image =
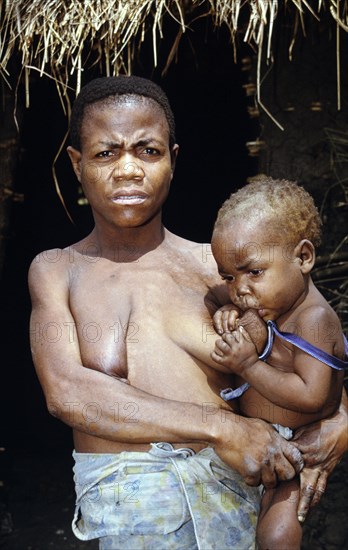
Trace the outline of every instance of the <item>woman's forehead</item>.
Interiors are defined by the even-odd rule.
[[[130,114],[131,110],[144,109],[149,112],[153,112],[158,118],[158,116],[166,118],[164,110],[156,101],[151,98],[134,94],[124,94],[122,95],[109,96],[98,101],[87,105],[85,108],[84,117],[92,112],[105,111],[115,112],[124,110],[126,112]]]
[[[169,140],[169,129],[166,117],[162,109],[155,102],[144,98],[146,102],[135,100],[134,101],[133,97],[128,100],[124,100],[120,103],[115,101],[107,102],[103,101],[98,104],[93,104],[85,114],[81,129],[81,140],[85,143],[86,139],[90,142],[93,135],[93,140],[97,136],[111,139],[120,139],[123,137],[129,139],[138,139],[140,135],[144,138],[157,138],[166,142]]]

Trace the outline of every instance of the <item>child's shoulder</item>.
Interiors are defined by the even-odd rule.
[[[322,339],[323,336],[325,340],[330,337],[331,341],[334,335],[334,340],[342,339],[342,329],[340,321],[336,313],[329,305],[326,307],[322,305],[318,305],[316,306],[311,306],[300,311],[297,316],[296,323],[300,329],[305,339],[309,339],[309,335],[312,334],[314,338]]]
[[[316,346],[323,349],[328,348],[330,353],[337,357],[344,359],[345,355],[345,350],[342,326],[336,313],[327,301],[324,298],[316,303],[311,303],[299,308],[294,319],[294,323],[296,326],[295,332],[307,341]]]
[[[314,285],[312,285],[304,301],[298,306],[294,312],[294,318],[297,323],[306,325],[322,323],[327,323],[334,324],[340,327],[340,321],[335,311],[324,297]]]

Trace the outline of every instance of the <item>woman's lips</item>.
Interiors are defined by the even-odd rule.
[[[131,194],[127,193],[119,193],[111,197],[111,201],[114,203],[125,205],[129,205],[140,204],[144,202],[148,196],[144,193],[140,193],[136,192]]]

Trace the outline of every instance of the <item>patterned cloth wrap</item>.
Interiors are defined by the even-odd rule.
[[[212,448],[205,448],[196,454],[189,448],[175,449],[168,443],[153,443],[149,452],[123,452],[119,454],[72,453],[75,461],[74,472],[75,489],[77,497],[72,529],[78,539],[87,540],[98,538],[100,550],[155,550],[255,550],[255,531],[260,506],[261,488],[247,486],[241,476],[221,461]]]

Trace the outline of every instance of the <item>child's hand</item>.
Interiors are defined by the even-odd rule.
[[[211,355],[212,359],[218,363],[229,368],[233,372],[243,377],[243,373],[246,369],[255,364],[258,360],[257,350],[248,333],[241,325],[235,330],[231,332],[224,332],[221,339],[216,340],[215,344],[215,348]]]
[[[243,326],[247,331],[253,342],[260,356],[265,347],[267,340],[267,328],[266,324],[260,316],[256,310],[250,309],[245,311],[237,322],[239,326]]]
[[[231,303],[224,306],[218,309],[215,313],[213,317],[214,328],[218,334],[229,333],[236,329],[238,325],[239,309],[235,305]]]

